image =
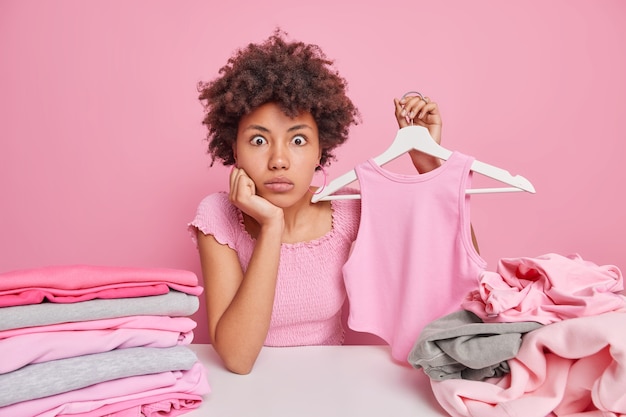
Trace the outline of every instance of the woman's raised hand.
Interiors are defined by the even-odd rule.
[[[416,125],[426,127],[433,138],[439,143],[441,142],[441,134],[442,120],[437,103],[433,102],[427,97],[416,94],[407,95],[399,99],[394,99],[395,109],[395,115],[400,128],[412,125]]]

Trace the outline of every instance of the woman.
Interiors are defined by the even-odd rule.
[[[347,259],[359,225],[360,201],[340,200],[311,203],[313,190],[310,185],[316,170],[322,169],[334,158],[333,150],[347,139],[349,127],[359,122],[358,110],[346,95],[346,83],[317,45],[285,41],[285,34],[278,30],[261,44],[251,44],[235,53],[221,70],[218,79],[199,85],[200,99],[206,105],[204,123],[208,129],[209,151],[213,158],[233,167],[230,177],[230,192],[211,194],[200,203],[195,220],[189,225],[199,249],[207,304],[209,332],[212,344],[228,369],[239,374],[249,373],[263,345],[284,346],[342,343],[344,335],[341,319],[345,295],[341,269]],[[401,128],[411,123],[427,127],[431,135],[439,142],[441,133],[441,119],[437,105],[419,95],[394,100],[395,116]],[[436,158],[413,151],[411,157],[418,172],[427,172],[441,164]]]

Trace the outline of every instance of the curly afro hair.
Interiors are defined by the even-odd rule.
[[[246,47],[238,50],[219,71],[220,76],[212,81],[198,83],[199,98],[205,109],[205,115],[202,123],[208,128],[208,153],[213,156],[211,166],[217,158],[226,166],[234,164],[233,147],[236,140],[239,122],[242,117],[265,103],[274,102],[291,118],[303,112],[310,112],[318,126],[320,144],[322,151],[320,166],[328,165],[335,157],[332,150],[347,141],[350,125],[360,123],[360,113],[346,94],[347,82],[333,67],[333,61],[329,60],[318,46],[297,41],[289,42],[284,39],[286,33],[277,28],[270,37],[260,44],[251,43]]]

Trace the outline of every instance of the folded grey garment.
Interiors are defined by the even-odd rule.
[[[0,308],[0,331],[19,328],[48,325],[61,323],[85,321],[142,315],[153,315],[177,317],[190,316],[199,309],[199,297],[174,290],[170,290],[167,294],[154,296],[108,299],[97,299],[73,303],[46,303],[18,306],[4,307]]]
[[[425,326],[409,354],[408,361],[413,367],[422,369],[433,380],[462,379],[482,380],[486,378],[503,375],[509,372],[508,361],[516,356],[521,345],[522,335],[543,326],[536,322],[486,323],[473,313],[465,310],[459,310],[434,321]]]
[[[36,399],[71,391],[107,381],[133,376],[153,374],[170,371],[178,371],[189,370],[198,360],[194,352],[186,346],[177,346],[169,348],[154,348],[142,347],[119,349],[102,353],[79,356],[29,365],[14,371],[0,375],[0,407],[6,406],[20,402]]]

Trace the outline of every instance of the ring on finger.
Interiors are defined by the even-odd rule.
[[[424,97],[420,92],[416,91],[408,91],[402,96],[402,100],[403,99],[411,95],[416,95],[421,99],[425,98]]]

